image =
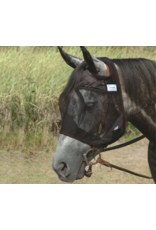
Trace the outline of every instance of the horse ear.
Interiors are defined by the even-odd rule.
[[[89,67],[89,70],[92,72],[97,72],[97,70],[92,57],[91,55],[84,46],[80,46],[81,49],[83,53],[84,59],[87,63]]]
[[[91,72],[95,72],[101,75],[106,75],[107,73],[107,68],[105,64],[105,63],[94,57],[90,54],[84,46],[80,46],[81,49],[83,53],[84,58],[88,65],[89,69]]]
[[[58,46],[58,48],[60,52],[62,57],[68,65],[69,65],[73,68],[76,68],[83,60],[79,58],[75,57],[64,52],[61,48],[61,47]]]

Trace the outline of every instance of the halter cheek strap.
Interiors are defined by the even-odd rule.
[[[108,107],[108,94],[105,94],[105,98],[103,106],[102,116],[100,124],[97,132],[97,136],[101,136],[100,135],[102,131],[103,126],[104,126],[107,113]],[[115,107],[119,115],[121,114],[121,112],[117,104],[114,96],[112,94],[112,99]],[[110,70],[108,65],[106,65],[107,69],[107,76],[110,76]],[[93,155],[94,153],[94,152],[98,150],[99,149],[95,147],[91,148],[93,149]],[[127,123],[126,126],[127,128]]]
[[[108,94],[105,94],[105,97],[103,107],[102,116],[100,124],[97,132],[97,136],[100,136],[103,126],[104,126],[107,113],[108,107]],[[121,114],[120,110],[117,104],[114,96],[112,94],[112,99],[115,107],[119,115]],[[105,65],[107,66],[107,76],[110,76],[110,70],[108,66],[109,65]]]
[[[112,99],[115,107],[117,111],[119,114],[120,116],[121,112],[117,104],[114,96],[112,94]],[[110,76],[110,70],[108,65],[106,65],[107,69],[107,76]],[[125,127],[127,128],[127,123],[126,121]]]

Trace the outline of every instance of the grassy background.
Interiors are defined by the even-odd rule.
[[[56,174],[52,171],[51,166],[52,158],[55,150],[59,128],[58,127],[58,121],[60,117],[57,101],[60,94],[65,86],[73,69],[67,65],[62,59],[56,47],[0,47],[0,135],[0,169],[0,183],[60,183],[57,178]],[[91,54],[97,57],[120,58],[137,58],[141,57],[156,60],[156,47],[87,47]],[[139,131],[129,123],[125,136],[121,140],[130,140],[138,135]],[[82,58],[82,54],[79,47],[62,47],[65,51],[75,56]],[[82,183],[99,183],[104,183],[106,180],[105,176],[100,180],[95,177],[89,181],[83,178]],[[115,180],[112,180],[112,183],[119,183]],[[148,172],[148,165],[145,166]],[[81,183],[80,180],[74,183]],[[137,179],[137,183],[142,180]]]
[[[58,98],[66,83],[73,69],[67,65],[62,59],[56,47],[0,47],[0,78],[1,82],[0,87],[0,149],[9,148],[17,149],[21,148],[23,149],[29,146],[41,149],[42,147],[51,148],[55,147],[55,143],[53,141],[53,136],[57,135],[58,129],[57,122],[60,118],[57,102]],[[103,56],[111,58],[129,58],[142,57],[152,59],[156,59],[156,51],[155,47],[87,47],[91,54],[98,57]],[[75,56],[82,58],[82,54],[79,47],[63,47],[65,51]],[[137,134],[137,130],[135,129],[129,124],[127,131],[128,134]]]

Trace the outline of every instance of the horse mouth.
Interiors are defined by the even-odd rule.
[[[89,176],[85,168],[88,167],[86,166],[90,164],[88,162],[90,162],[93,158],[92,152],[91,154],[90,152],[87,156],[87,161],[88,161],[87,164],[84,160],[82,163],[77,175],[76,180],[81,179],[85,176],[90,177],[91,176],[89,173]],[[97,150],[94,154],[94,157],[97,155],[98,151]],[[92,172],[91,173],[92,175]]]
[[[80,168],[78,172],[75,180],[77,180],[81,179],[85,176],[86,170],[85,171],[86,165],[87,164],[83,161]]]

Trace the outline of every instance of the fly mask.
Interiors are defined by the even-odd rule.
[[[125,115],[121,90],[118,73],[114,64],[110,59],[106,58],[97,58],[104,62],[107,66],[107,70],[108,76],[104,76],[100,75],[90,72],[88,67],[85,68],[82,74],[81,79],[79,83],[76,88],[75,93],[77,99],[76,102],[71,101],[71,95],[68,101],[66,107],[63,117],[62,121],[62,125],[60,133],[73,138],[81,141],[88,144],[92,147],[103,148],[112,143],[116,141],[124,134],[125,130]],[[85,115],[83,115],[87,113],[91,115],[92,111],[87,111],[86,107],[87,107],[84,96],[81,92],[86,91],[92,94],[96,98],[100,98],[101,102],[101,106],[97,112],[97,123],[92,125],[91,121],[87,120]],[[113,110],[115,114],[115,119],[110,121],[111,112],[110,108],[110,104],[114,105],[113,106]],[[109,119],[109,127],[106,131],[105,128]],[[76,105],[76,113],[72,108]],[[95,104],[93,104],[93,109],[95,108]]]

